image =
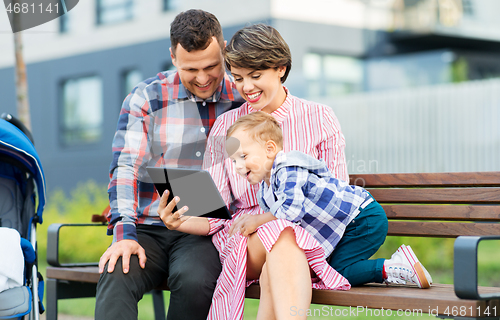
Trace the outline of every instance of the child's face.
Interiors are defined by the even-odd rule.
[[[231,67],[231,72],[234,77],[235,84],[238,91],[243,98],[250,103],[253,109],[271,113],[279,108],[286,98],[286,93],[282,86],[281,79],[286,70],[286,67],[279,67],[276,69],[272,68],[263,70],[255,70],[235,67]]]
[[[247,131],[240,130],[236,130],[227,141],[227,150],[238,174],[245,178],[252,185],[257,184],[264,180],[269,184],[270,175],[273,163],[276,155],[279,151],[276,145],[272,140],[265,142],[257,141],[250,137]],[[239,146],[237,145],[239,141]]]

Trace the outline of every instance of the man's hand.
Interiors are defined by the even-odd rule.
[[[179,197],[176,197],[167,205],[169,191],[165,189],[165,191],[161,197],[159,204],[158,211],[157,211],[161,219],[169,230],[174,230],[178,229],[180,225],[190,218],[190,216],[185,216],[183,215],[188,209],[187,205],[183,207],[174,213],[172,213],[173,209],[179,201]]]
[[[103,272],[105,264],[109,261],[108,268],[108,273],[113,273],[117,260],[122,256],[122,261],[123,273],[128,273],[129,269],[130,261],[130,257],[134,254],[138,256],[140,266],[144,269],[147,260],[145,250],[140,246],[138,242],[134,240],[122,240],[112,244],[105,252],[101,257],[99,263],[99,273]]]

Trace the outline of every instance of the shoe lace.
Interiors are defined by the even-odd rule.
[[[414,282],[413,278],[414,274],[412,269],[404,266],[393,266],[388,268],[388,276],[387,281],[394,283],[401,284],[406,284],[407,281],[412,282]]]

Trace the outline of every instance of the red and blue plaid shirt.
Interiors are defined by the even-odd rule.
[[[218,116],[227,111],[240,106],[243,101],[235,87],[231,77],[227,73],[212,97],[202,100],[191,93],[182,85],[177,71],[165,71],[138,84],[126,98],[122,106],[112,147],[113,159],[110,168],[110,181],[108,189],[111,210],[108,215],[108,235],[113,234],[113,242],[125,239],[137,240],[136,225],[143,224],[164,226],[157,213],[159,196],[146,171],[147,166],[164,166],[201,168],[207,137],[212,126]]]

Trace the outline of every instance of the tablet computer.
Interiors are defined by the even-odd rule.
[[[187,206],[190,209],[183,215],[227,219],[232,219],[231,215],[222,198],[210,174],[204,170],[178,168],[158,167],[147,167],[147,170],[160,196],[168,188],[169,194],[168,203],[177,195],[180,199],[178,203],[179,207]],[[178,211],[177,205],[172,212]]]

